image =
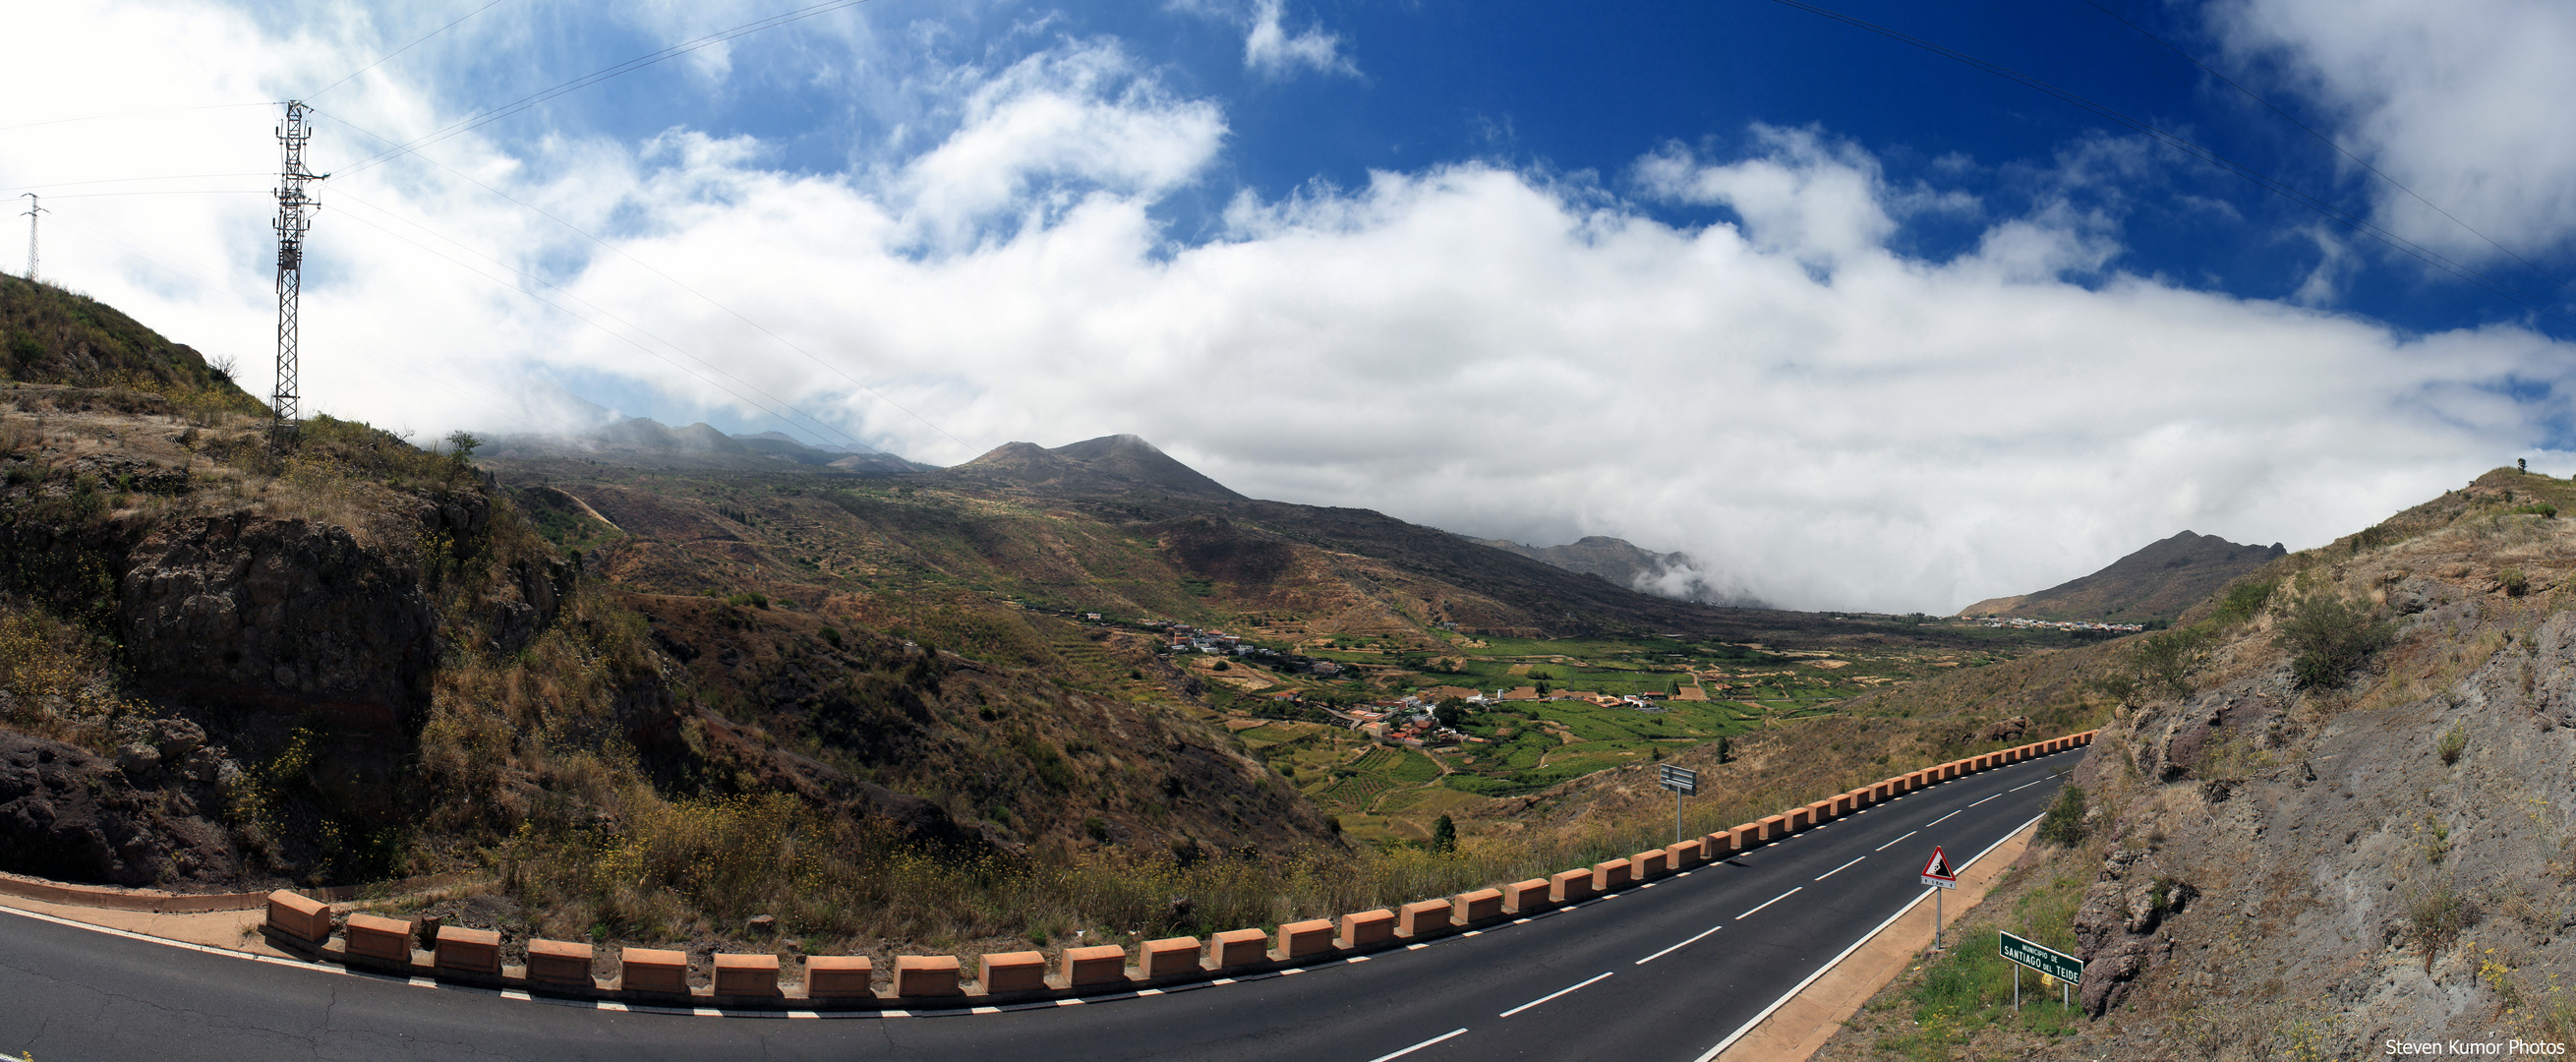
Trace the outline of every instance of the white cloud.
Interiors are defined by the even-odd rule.
[[[1013,438],[1051,444],[1133,430],[1247,494],[1369,508],[1459,531],[1545,543],[1597,532],[1699,557],[1706,582],[1790,606],[1938,610],[2054,584],[2183,527],[2245,541],[2316,544],[2517,455],[2568,395],[2514,401],[2505,382],[2563,387],[2569,348],[2513,327],[2410,336],[2353,316],[2198,291],[2118,272],[2112,223],[2057,202],[1989,221],[1976,251],[1932,262],[1890,250],[1920,211],[1977,216],[1955,193],[1890,186],[1869,153],[1815,130],[1755,129],[1748,152],[1715,158],[1673,147],[1639,160],[1632,174],[1646,195],[1722,208],[1743,223],[1672,227],[1597,187],[1478,164],[1378,173],[1356,190],[1315,186],[1278,201],[1238,193],[1219,239],[1177,245],[1151,212],[1208,173],[1226,134],[1220,109],[1168,93],[1113,44],[1070,40],[1021,59],[913,74],[929,124],[911,154],[848,174],[788,169],[765,141],[675,129],[639,144],[568,136],[514,147],[471,135],[441,145],[439,160],[618,243],[615,255],[434,168],[390,164],[326,186],[306,307],[305,390],[318,407],[436,436],[451,427],[502,428],[550,378],[609,404],[754,415],[774,395],[906,456],[952,463]],[[250,197],[66,200],[53,273],[200,347],[264,365],[268,330],[266,203]],[[47,8],[59,49],[0,48],[0,97],[68,100],[96,88],[97,109],[267,99],[308,73],[296,50],[217,8],[109,4],[106,30]],[[86,157],[105,175],[269,169],[271,112],[255,108],[152,125],[66,126],[0,154],[0,185],[69,179],[50,160]],[[402,135],[443,124],[445,108],[395,77],[356,98],[347,117]]]
[[[2426,200],[2525,257],[2561,250],[2576,231],[2576,114],[2566,105],[2576,94],[2576,7],[2553,0],[2490,0],[2437,4],[2390,0],[2225,0],[2208,8],[2211,23],[2237,61],[2276,64],[2284,83],[2324,111],[2338,140]],[[2370,179],[2380,223],[2412,240],[2472,261],[2496,256],[2494,248],[2407,194]]]
[[[1255,0],[1245,43],[1245,66],[1268,77],[1285,77],[1303,68],[1326,74],[1358,75],[1356,65],[1342,53],[1339,36],[1314,27],[1292,35],[1283,26],[1283,0]]]

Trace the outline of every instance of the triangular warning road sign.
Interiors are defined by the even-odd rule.
[[[1946,859],[1946,855],[1940,846],[1936,846],[1934,851],[1921,871],[1921,877],[1924,884],[1955,884],[1956,873]]]

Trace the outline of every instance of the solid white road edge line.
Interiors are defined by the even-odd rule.
[[[1815,981],[1819,979],[1934,892],[1933,888],[1926,888],[1916,898],[1808,976],[1719,1043],[1697,1058],[1694,1062],[1711,1062]],[[1987,848],[1960,865],[1957,869],[1964,870],[2022,831],[2039,822],[2044,816],[2037,816],[2008,832]]]
[[[1606,972],[1569,987],[1503,1012],[1498,1017],[1506,1018],[1535,1007],[1595,983],[1612,975],[1616,971]]]
[[[1644,958],[1635,961],[1632,965],[1642,965],[1653,960],[1696,942],[1717,931],[1724,926],[1714,926],[1703,932]]]
[[[1876,851],[1883,851],[1886,847],[1890,847],[1899,842],[1917,834],[1921,830],[1914,830],[1907,833],[1873,850]]]
[[[1370,1062],[1384,1062],[1407,1055],[1426,1047],[1431,1046],[1467,1032],[1467,1028],[1462,1027],[1445,1034],[1379,1057]]]
[[[1794,888],[1780,895],[1737,916],[1737,921],[1745,918],[1802,890],[1803,886]]]
[[[1867,856],[1857,858],[1814,879],[1816,881],[1821,881],[1832,876],[1840,871],[1868,858]]]

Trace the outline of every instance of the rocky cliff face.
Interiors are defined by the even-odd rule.
[[[135,548],[119,585],[127,651],[138,676],[168,694],[184,698],[246,700],[282,707],[351,710],[390,725],[415,712],[426,700],[429,674],[437,659],[437,618],[422,587],[416,560],[361,546],[344,527],[230,514],[182,520],[154,532]]]
[[[2148,700],[2105,729],[2073,781],[2094,796],[2090,844],[2054,856],[2057,871],[2091,878],[2072,922],[2085,964],[2083,1004],[2100,1021],[2071,1050],[2088,1056],[2171,1057],[2182,1043],[2214,1044],[2210,1057],[2256,1057],[2299,1049],[2339,1058],[2375,1054],[2381,1042],[2565,1038],[2576,1029],[2576,1007],[2559,986],[2576,984],[2576,891],[2576,594],[2555,591],[2576,567],[2576,525],[2515,508],[2576,488],[2505,472],[2409,512],[2344,543],[2287,558],[2260,574],[2285,580],[2262,612],[2203,648],[2186,697]],[[2333,595],[2358,604],[2350,624],[2387,623],[2390,643],[2355,670],[2302,684],[2297,613],[2306,595]]]

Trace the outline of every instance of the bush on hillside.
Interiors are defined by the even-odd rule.
[[[2230,625],[2245,622],[2259,615],[2278,587],[2279,579],[2245,579],[2229,585],[2224,591],[2213,617],[2218,623]]]
[[[2042,842],[2071,847],[2081,843],[2087,833],[2084,819],[2086,808],[2086,793],[2079,787],[2070,784],[2065,786],[2044,816],[2038,828],[2037,836]]]
[[[2395,625],[2366,604],[2347,601],[2329,589],[2317,589],[2294,598],[2288,603],[2274,643],[2292,653],[2292,667],[2297,684],[2302,688],[2338,686],[2350,672],[2395,639]]]
[[[2206,625],[2195,625],[2153,635],[2145,638],[2132,657],[2138,684],[2153,693],[2177,699],[2191,694],[2189,675],[2205,661],[2215,634]]]

